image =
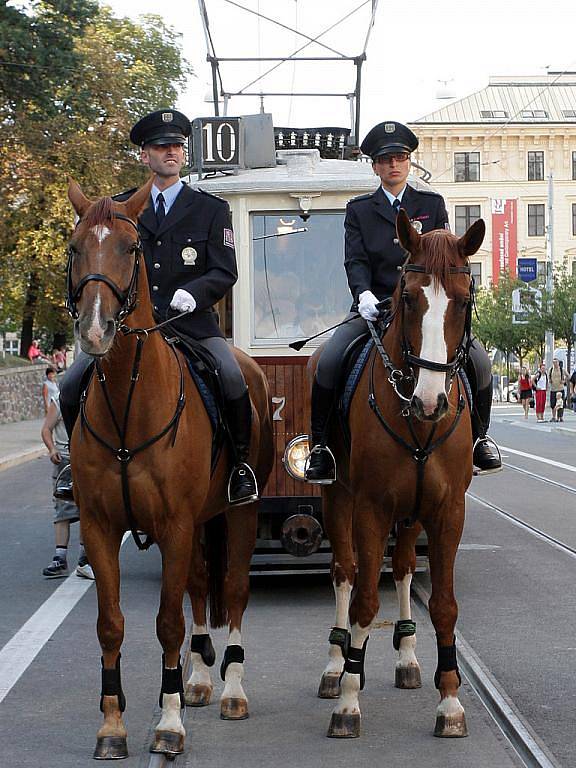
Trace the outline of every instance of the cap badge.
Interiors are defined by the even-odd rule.
[[[172,122],[173,120],[173,113],[171,112],[166,112],[162,113],[162,121],[168,123]]]
[[[384,128],[385,132],[388,133],[394,133],[396,129],[396,127],[394,123],[385,123]]]
[[[195,248],[191,247],[186,247],[182,250],[181,255],[184,265],[189,266],[195,266],[198,254]]]

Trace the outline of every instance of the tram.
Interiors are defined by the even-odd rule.
[[[308,452],[309,386],[306,367],[311,352],[328,337],[323,335],[296,353],[288,344],[317,333],[343,320],[351,304],[344,266],[344,215],[348,199],[375,190],[377,182],[369,162],[344,158],[349,128],[273,129],[271,115],[257,115],[244,118],[206,118],[193,121],[190,153],[198,172],[188,180],[192,186],[226,199],[232,212],[239,278],[232,292],[219,304],[220,321],[227,338],[257,361],[266,373],[272,396],[276,454],[273,471],[261,497],[257,545],[252,564],[252,574],[311,573],[328,571],[332,554],[322,526],[322,501],[320,488],[303,482],[304,462]],[[427,567],[425,538],[417,547],[418,569]],[[394,543],[392,536],[383,567],[390,570],[390,549]],[[409,183],[417,188],[425,183],[414,176]]]

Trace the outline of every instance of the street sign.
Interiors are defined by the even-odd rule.
[[[523,281],[529,283],[537,278],[537,258],[518,258],[517,264],[518,274],[518,278]]]

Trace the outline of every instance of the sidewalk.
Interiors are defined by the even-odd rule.
[[[493,403],[492,408],[492,420],[497,422],[514,424],[525,427],[533,427],[536,429],[547,429],[551,431],[569,434],[576,434],[576,413],[565,407],[564,412],[563,421],[555,423],[550,421],[551,415],[551,411],[548,405],[546,405],[545,418],[544,424],[536,426],[536,418],[534,409],[530,409],[528,420],[524,419],[523,409],[520,403],[511,402],[509,403]]]
[[[40,434],[43,418],[34,420],[22,421],[6,424],[0,424],[0,472],[21,463],[47,454],[47,450],[41,439]]]

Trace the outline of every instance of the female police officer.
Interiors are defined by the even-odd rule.
[[[306,470],[306,480],[312,483],[327,484],[336,480],[336,468],[333,456],[325,441],[326,429],[334,398],[334,389],[344,352],[351,342],[366,331],[365,320],[375,320],[378,316],[377,302],[391,296],[399,278],[399,268],[407,257],[396,238],[396,217],[400,206],[406,211],[419,232],[425,233],[440,228],[448,228],[448,218],[443,198],[435,192],[415,189],[406,184],[410,168],[410,154],[418,147],[418,139],[408,127],[396,122],[385,122],[377,125],[368,133],[361,145],[362,152],[370,156],[375,173],[382,183],[375,193],[354,198],[347,204],[345,222],[345,268],[354,302],[352,309],[361,315],[340,326],[323,348],[317,367],[312,389],[311,452]],[[493,472],[501,469],[501,459],[486,434],[489,425],[492,396],[491,366],[488,356],[478,341],[474,339],[470,352],[470,360],[466,368],[474,393],[472,424],[475,442],[473,456],[474,464],[480,472]]]

